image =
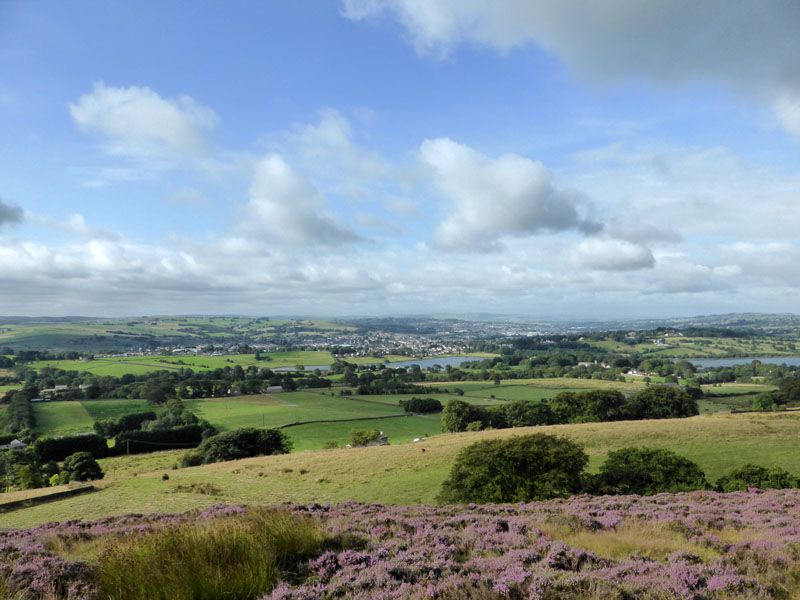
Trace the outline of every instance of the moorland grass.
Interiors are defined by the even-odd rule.
[[[712,482],[733,469],[749,463],[782,468],[800,476],[800,412],[707,415],[684,419],[562,425],[437,435],[423,442],[379,447],[323,450],[254,458],[176,470],[166,470],[180,457],[180,451],[137,457],[140,466],[133,472],[122,469],[95,484],[101,491],[0,515],[0,527],[22,527],[77,517],[88,518],[132,512],[170,512],[206,506],[214,502],[257,504],[285,502],[338,502],[348,500],[394,504],[432,504],[458,452],[465,446],[481,439],[502,438],[536,432],[544,432],[565,435],[583,445],[590,457],[589,469],[596,471],[610,451],[638,445],[669,449],[698,463]],[[221,492],[217,496],[175,491],[177,485],[212,484]],[[170,479],[161,479],[166,471]]]
[[[99,553],[95,561],[98,585],[104,597],[116,600],[215,600],[220,599],[251,600],[271,590],[281,573],[296,566],[303,559],[317,552],[323,540],[323,533],[312,520],[291,514],[287,511],[250,508],[242,514],[159,527],[142,533],[123,536],[108,535],[106,540],[92,540],[92,550]],[[78,543],[77,547],[62,548],[62,553],[84,555]]]

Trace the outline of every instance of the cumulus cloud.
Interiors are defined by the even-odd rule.
[[[387,165],[380,155],[367,149],[356,143],[351,123],[340,112],[333,109],[325,109],[320,111],[318,123],[296,125],[288,138],[298,147],[301,154],[306,160],[320,166],[324,164],[331,165],[363,179],[375,179],[387,171]]]
[[[502,238],[528,236],[547,231],[578,230],[585,233],[594,233],[602,230],[602,224],[580,214],[587,205],[586,200],[577,192],[556,187],[548,170],[539,162],[512,153],[493,158],[446,138],[424,141],[420,150],[421,161],[429,168],[433,185],[450,203],[449,211],[433,233],[433,244],[439,247],[452,250],[496,251],[502,247]]]
[[[98,81],[91,92],[83,95],[75,102],[69,104],[70,114],[74,122],[82,131],[99,136],[104,142],[104,149],[111,155],[144,161],[163,160],[173,160],[177,158],[197,158],[208,150],[206,133],[216,125],[218,119],[213,110],[200,104],[189,96],[181,95],[176,98],[166,99],[148,87],[112,87]]]
[[[643,245],[622,240],[607,238],[591,238],[582,241],[574,248],[571,254],[571,261],[576,267],[604,271],[630,271],[653,267],[656,262],[650,249]]]
[[[344,0],[344,16],[357,20],[388,14],[403,24],[418,52],[446,55],[461,43],[485,44],[505,52],[516,46],[534,43],[555,54],[571,69],[587,80],[602,83],[632,78],[642,78],[666,86],[702,81],[720,82],[748,95],[757,97],[771,107],[789,131],[797,135],[796,107],[787,116],[785,100],[788,92],[797,100],[800,88],[800,47],[795,40],[800,26],[800,4],[789,0],[764,3],[758,0],[708,0],[701,2],[666,0],[639,1],[633,0],[533,2],[525,0],[427,0]]]
[[[21,222],[23,220],[24,212],[22,208],[17,206],[5,203],[1,198],[0,201],[0,226],[7,224],[12,224]]]
[[[327,245],[348,244],[360,239],[358,235],[331,212],[325,198],[308,179],[296,171],[279,155],[270,154],[256,165],[250,189],[249,200],[245,207],[245,219],[239,226],[251,235],[259,237],[270,236],[291,244],[314,245]]]

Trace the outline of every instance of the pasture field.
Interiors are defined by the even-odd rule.
[[[292,392],[272,395],[259,395],[184,401],[184,406],[198,416],[207,420],[221,431],[225,431],[244,427],[279,427],[291,423],[309,421],[351,419],[370,417],[380,417],[403,414],[402,410],[396,403],[392,405],[368,402],[356,398],[335,396],[311,392]]]
[[[155,411],[156,409],[152,404],[142,399],[107,399],[105,400],[84,400],[80,402],[93,421],[102,420],[111,418],[115,419],[128,414],[150,411]]]
[[[73,401],[54,401],[52,402],[42,402],[33,404],[34,413],[36,420],[35,432],[40,435],[46,435],[51,437],[89,432],[93,431],[92,425],[94,420],[81,402]]]
[[[433,504],[458,450],[480,439],[504,438],[542,431],[567,436],[582,444],[590,456],[590,468],[596,471],[608,452],[627,446],[644,444],[672,450],[698,463],[712,482],[734,468],[753,462],[767,467],[780,467],[800,475],[800,413],[782,413],[706,415],[685,419],[567,425],[436,435],[423,442],[375,447],[310,451],[278,456],[261,457],[184,469],[171,470],[181,453],[173,451],[127,458],[103,459],[103,467],[113,473],[109,478],[95,483],[101,490],[95,493],[48,503],[0,515],[0,527],[28,527],[51,521],[79,518],[89,519],[107,515],[134,512],[173,512],[208,506],[216,502],[260,504],[285,502],[339,502],[347,500],[393,504]],[[198,484],[213,484],[220,492],[213,494],[198,493]],[[123,461],[135,459],[137,465],[133,471],[120,467]],[[117,468],[111,469],[111,460],[116,461]]]
[[[293,351],[269,353],[270,360],[255,361],[255,354],[235,354],[219,356],[146,356],[99,358],[89,361],[72,360],[42,361],[33,362],[28,365],[36,369],[51,367],[69,371],[88,372],[98,376],[114,376],[119,377],[127,373],[138,375],[160,370],[175,370],[187,368],[197,371],[206,371],[239,365],[246,369],[252,365],[269,368],[292,367],[299,365],[309,366],[330,365],[333,361],[332,354],[322,351]]]
[[[9,384],[7,385],[0,385],[0,396],[4,395],[6,392],[14,390],[18,390],[22,388],[22,384]]]
[[[384,432],[390,445],[403,444],[411,442],[415,439],[441,434],[441,422],[439,414],[425,416],[415,416],[335,423],[326,423],[310,424],[287,428],[283,430],[293,442],[293,451],[321,450],[329,442],[336,442],[341,448],[350,442],[350,433],[352,429],[376,429]]]
[[[609,351],[625,354],[638,353],[656,357],[681,358],[714,358],[744,356],[795,356],[799,353],[788,344],[800,344],[800,340],[747,339],[743,338],[677,337],[659,338],[652,339],[660,339],[668,344],[667,346],[657,345],[650,341],[645,343],[630,345],[613,340],[591,341],[590,345]]]
[[[644,383],[627,383],[577,379],[558,378],[535,380],[507,380],[498,385],[485,382],[454,382],[434,384],[433,389],[446,388],[448,393],[419,393],[411,394],[338,396],[338,389],[332,393],[326,390],[287,392],[271,395],[251,395],[183,401],[186,408],[222,431],[245,427],[278,427],[300,421],[337,420],[381,417],[403,413],[398,401],[419,397],[432,397],[445,404],[454,397],[479,406],[492,406],[519,399],[538,400],[550,398],[562,391],[584,391],[588,389],[618,389],[624,392],[634,392],[644,388]],[[91,431],[94,420],[120,417],[126,414],[157,409],[144,400],[109,399],[105,400],[59,401],[34,404],[37,421],[36,431],[41,435],[63,435]],[[776,387],[747,384],[725,384],[719,387],[707,386],[703,390],[711,396],[697,401],[702,414],[750,409],[755,395]],[[312,441],[296,444],[296,449],[320,448],[328,438],[346,443],[347,437],[321,438],[315,434]],[[459,396],[453,391],[457,388],[463,389],[465,395]]]

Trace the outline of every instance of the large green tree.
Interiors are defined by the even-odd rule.
[[[506,439],[483,440],[466,447],[457,455],[448,479],[444,482],[438,500],[444,503],[461,503],[514,502],[540,500],[557,497],[566,497],[581,491],[581,474],[588,461],[588,457],[581,446],[566,438],[540,433]]]

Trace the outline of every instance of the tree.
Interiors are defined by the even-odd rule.
[[[629,410],[633,419],[651,419],[678,418],[699,415],[697,401],[690,394],[680,388],[669,386],[655,385],[638,392],[630,399]]]
[[[441,414],[442,432],[461,432],[466,430],[468,424],[472,422],[478,421],[482,422],[484,426],[488,423],[488,415],[485,409],[471,405],[464,401],[456,399],[452,399],[448,401]]]
[[[103,471],[93,456],[88,452],[81,451],[68,456],[64,461],[64,469],[69,475],[69,481],[85,481],[101,479],[104,477]]]
[[[236,460],[249,457],[263,455],[285,454],[291,450],[292,444],[284,432],[277,429],[268,429],[242,428],[213,436],[204,440],[193,454],[199,455],[205,464],[224,461]]]
[[[540,500],[557,497],[565,497],[581,491],[581,473],[589,460],[581,446],[566,438],[540,433],[504,439],[483,440],[466,447],[457,456],[448,479],[444,482],[438,500],[443,503],[492,502],[514,502]]]
[[[720,492],[744,491],[749,488],[770,489],[787,489],[800,487],[800,480],[785,470],[778,468],[768,469],[764,467],[752,464],[748,464],[729,473],[718,480],[715,487]]]
[[[602,493],[650,495],[663,492],[682,492],[709,488],[704,472],[695,463],[668,450],[642,447],[630,447],[610,452],[598,475],[598,482]]]

